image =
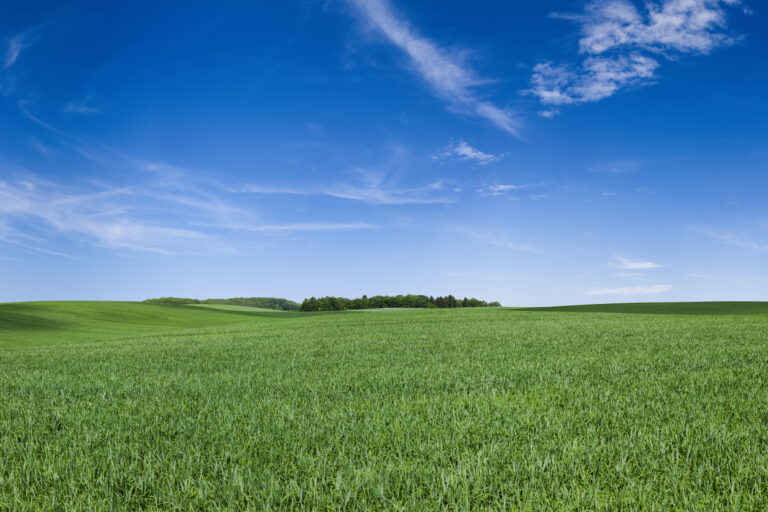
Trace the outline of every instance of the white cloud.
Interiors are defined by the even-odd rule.
[[[117,187],[94,185],[75,188],[29,178],[25,180],[9,181],[0,180],[0,241],[41,253],[64,255],[46,248],[45,244],[62,237],[109,249],[151,252],[162,254],[229,252],[240,241],[237,232],[285,233],[318,231],[372,229],[378,226],[362,222],[332,222],[266,223],[252,210],[235,206],[233,196],[218,195],[197,185],[190,178],[184,189],[173,189],[157,181],[143,186]]]
[[[267,186],[250,184],[241,187],[240,191],[246,193],[273,195],[321,195],[323,193],[315,190],[296,188],[285,187]]]
[[[643,14],[630,0],[594,0],[588,3],[583,14],[553,16],[580,23],[579,53],[587,56],[576,66],[546,62],[537,64],[534,68],[529,91],[549,108],[541,113],[544,117],[552,117],[558,112],[557,107],[597,101],[610,96],[626,87],[652,84],[659,64],[655,56],[662,56],[671,60],[682,54],[708,54],[714,49],[732,44],[737,39],[727,34],[725,6],[738,4],[740,0],[663,0],[659,2],[647,2]]]
[[[518,252],[524,252],[541,253],[543,252],[525,243],[513,242],[507,241],[507,237],[505,233],[502,232],[492,233],[488,231],[483,231],[470,228],[459,229],[461,233],[491,245],[508,249]]]
[[[580,52],[587,54],[599,54],[620,47],[640,47],[658,53],[670,51],[706,54],[715,48],[733,43],[734,39],[723,31],[726,27],[726,16],[723,5],[736,5],[740,0],[666,0],[646,3],[647,14],[642,15],[633,3],[627,0],[604,0],[590,2],[584,16],[569,17],[581,23],[582,37],[579,42]]]
[[[527,187],[524,185],[500,184],[493,185],[487,186],[487,190],[495,194],[499,194],[512,191],[522,189]]]
[[[398,184],[395,179],[403,167],[409,165],[409,161],[403,157],[399,148],[394,148],[391,160],[376,168],[354,167],[350,171],[356,178],[345,183],[302,187],[286,187],[251,184],[237,187],[227,188],[211,180],[190,180],[190,170],[162,162],[139,160],[134,158],[91,138],[86,139],[61,130],[33,115],[26,107],[26,102],[19,102],[19,108],[26,117],[70,143],[70,148],[88,159],[103,165],[115,166],[115,156],[121,165],[127,164],[135,169],[152,174],[155,178],[155,183],[163,187],[179,190],[194,189],[203,181],[209,188],[213,185],[218,189],[231,193],[277,194],[310,196],[321,195],[381,205],[437,204],[454,202],[451,198],[439,193],[443,184],[438,181],[422,187],[405,187]],[[208,170],[208,174],[215,172]]]
[[[579,68],[575,69],[564,65],[554,65],[550,62],[537,64],[534,68],[534,73],[531,80],[531,91],[544,105],[556,107],[597,101],[612,95],[622,88],[632,85],[646,85],[653,77],[658,64],[655,60],[638,54],[628,56],[610,57],[589,57],[582,62]],[[549,110],[541,114],[545,117],[552,118],[556,111]]]
[[[617,263],[612,264],[613,267],[626,270],[645,270],[661,268],[661,265],[653,262],[647,261],[632,261],[622,257],[616,257]]]
[[[258,225],[231,225],[227,228],[238,230],[258,232],[286,232],[307,231],[311,232],[320,231],[338,231],[359,230],[374,229],[379,226],[367,223],[296,223],[292,224],[278,224],[272,225],[266,224]]]
[[[454,201],[447,197],[432,195],[434,191],[440,189],[432,184],[426,187],[414,188],[394,188],[388,185],[380,183],[376,184],[363,184],[342,183],[325,187],[309,188],[303,189],[299,188],[277,187],[254,185],[247,185],[241,188],[241,191],[247,193],[277,195],[327,196],[336,198],[363,202],[375,205],[440,204],[450,203]]]
[[[367,22],[407,55],[415,72],[430,86],[437,95],[447,101],[451,109],[461,114],[484,118],[508,133],[517,135],[518,122],[511,112],[480,98],[476,91],[479,86],[486,84],[489,80],[480,78],[462,62],[461,58],[441,48],[434,42],[420,35],[404,20],[398,17],[388,0],[348,0],[360,13]]]
[[[441,204],[454,202],[450,199],[445,197],[434,197],[425,195],[426,192],[434,190],[434,187],[415,188],[395,189],[385,187],[369,186],[361,186],[342,184],[328,189],[323,192],[324,195],[344,199],[360,201],[372,204],[381,205],[431,204]]]
[[[134,186],[122,187],[92,182],[68,187],[35,178],[31,173],[20,169],[14,172],[27,177],[12,179],[0,175],[0,241],[38,252],[52,253],[44,244],[63,237],[101,247],[161,253],[214,253],[229,252],[248,240],[236,233],[285,233],[340,230],[372,229],[379,226],[357,220],[353,222],[265,222],[252,206],[253,201],[243,201],[242,193],[248,191],[248,187],[227,187],[211,178],[199,177],[200,172],[173,165],[134,158],[91,138],[79,137],[57,128],[36,117],[20,102],[19,107],[25,116],[60,138],[71,149],[103,165],[106,171],[124,170],[143,171],[146,180],[139,182],[140,174],[134,176]],[[363,185],[334,192],[330,191],[320,193],[360,197],[371,202],[391,204],[445,201],[425,195],[442,187],[439,181],[419,189],[397,189],[386,186],[381,177],[369,172]],[[259,189],[253,186],[253,192],[280,193],[317,193],[285,189]]]
[[[200,241],[205,235],[191,229],[165,226],[137,218],[136,213],[138,206],[131,201],[133,194],[129,189],[106,189],[86,192],[69,190],[44,182],[13,183],[0,181],[0,215],[8,226],[11,222],[27,225],[25,232],[32,230],[45,234],[52,232],[68,234],[82,237],[96,245],[118,249],[128,249],[164,253],[170,252],[168,248],[193,240]]]
[[[23,49],[32,45],[37,41],[39,34],[39,27],[33,27],[8,39],[7,45],[3,61],[3,69],[7,69],[15,63]]]
[[[434,156],[435,159],[456,157],[456,158],[464,160],[473,160],[480,164],[486,164],[500,160],[503,156],[483,152],[464,141],[458,141],[460,142],[448,146],[443,153]]]
[[[102,107],[94,106],[84,103],[76,104],[78,103],[70,103],[65,106],[64,111],[70,113],[76,113],[85,115],[101,113]]]
[[[354,167],[350,171],[354,178],[345,182],[326,185],[320,185],[300,187],[288,187],[253,185],[247,185],[241,188],[240,192],[262,194],[276,194],[314,196],[325,196],[348,200],[359,201],[375,205],[443,204],[455,202],[443,192],[443,183],[438,181],[422,186],[412,187],[402,186],[397,180],[398,172],[409,163],[398,160],[394,163],[388,162],[377,168]]]
[[[24,40],[23,36],[17,36],[10,39],[5,55],[4,66],[5,69],[9,68],[17,59],[21,50],[24,46]]]
[[[646,286],[639,286],[615,288],[593,288],[586,292],[590,295],[619,295],[623,296],[642,295],[650,295],[662,293],[668,291],[673,287],[670,285],[650,285]]]

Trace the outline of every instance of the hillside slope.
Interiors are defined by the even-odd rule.
[[[53,301],[49,302],[0,303],[0,347],[41,345],[92,341],[171,331],[250,322],[273,315],[281,315],[285,313],[254,309],[254,311],[205,308],[128,302],[69,301]]]

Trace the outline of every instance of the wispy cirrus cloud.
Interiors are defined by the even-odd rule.
[[[240,192],[257,194],[280,195],[323,196],[362,202],[375,205],[393,205],[440,204],[453,203],[453,199],[444,195],[434,195],[442,187],[437,183],[422,187],[395,187],[385,184],[372,184],[340,183],[336,185],[301,188],[282,187],[253,185],[246,185],[240,188]]]
[[[401,186],[396,177],[409,160],[400,147],[392,147],[392,154],[384,164],[374,168],[354,167],[348,171],[351,179],[333,184],[302,187],[224,184],[211,177],[213,170],[194,170],[160,161],[151,161],[133,157],[91,138],[73,134],[54,126],[35,115],[23,100],[18,107],[26,117],[52,134],[67,148],[111,171],[117,169],[144,174],[134,187],[122,189],[122,194],[106,204],[94,206],[100,213],[94,217],[98,222],[83,223],[84,212],[80,209],[56,212],[44,209],[36,213],[31,205],[35,203],[57,204],[52,194],[57,189],[54,185],[38,187],[37,197],[27,202],[28,208],[4,212],[0,206],[0,221],[4,215],[16,221],[35,220],[53,230],[65,231],[72,236],[81,237],[99,246],[166,253],[187,252],[191,244],[184,241],[197,238],[196,246],[236,247],[240,243],[237,234],[254,233],[275,234],[284,233],[365,230],[379,228],[377,224],[362,221],[340,222],[321,220],[278,223],[265,221],[251,206],[253,201],[244,201],[243,193],[274,195],[319,195],[380,205],[436,204],[453,202],[439,181],[419,187]],[[60,191],[75,205],[89,206],[89,201],[76,190]],[[121,215],[110,216],[104,212],[120,210]],[[3,182],[0,174],[0,181],[7,189],[13,182]],[[163,231],[177,227],[182,231]],[[98,184],[95,189],[109,188]]]
[[[35,43],[38,40],[40,27],[34,27],[10,37],[7,41],[5,52],[2,63],[3,65],[3,69],[7,69],[13,65],[18,59],[23,49],[28,47]]]
[[[363,222],[297,222],[277,223],[265,222],[257,212],[236,204],[236,195],[198,188],[190,179],[183,189],[170,188],[158,181],[122,187],[91,183],[78,186],[65,186],[28,176],[17,180],[0,179],[0,242],[21,247],[33,252],[61,256],[67,255],[47,248],[48,243],[62,238],[113,250],[148,252],[161,254],[216,253],[236,251],[243,234],[260,232],[266,234],[373,229],[379,226]]]
[[[636,260],[632,260],[619,256],[615,256],[614,260],[609,266],[620,270],[612,274],[611,277],[625,280],[629,280],[637,282],[652,282],[656,280],[646,277],[643,271],[653,270],[662,268],[662,265],[651,261]],[[671,289],[671,285],[663,284],[646,284],[640,285],[613,287],[594,287],[586,292],[589,295],[613,295],[618,296],[651,295],[665,292]]]
[[[694,229],[693,231],[708,238],[712,239],[724,244],[747,249],[763,253],[768,253],[768,244],[757,240],[754,233],[743,230],[739,231],[723,229],[718,229],[706,227]]]
[[[45,242],[27,233],[21,232],[11,227],[8,221],[0,216],[0,242],[21,247],[31,252],[35,253],[52,255],[62,257],[70,258],[71,256],[65,253],[58,251],[54,251],[41,246]],[[12,260],[1,255],[0,255],[0,259]],[[2,184],[0,184],[0,189],[2,189]]]
[[[447,146],[440,154],[434,155],[433,160],[456,158],[462,160],[469,160],[481,164],[486,164],[500,160],[505,155],[497,155],[484,152],[474,147],[462,140],[454,144]]]
[[[663,293],[669,291],[672,287],[671,285],[663,284],[656,284],[658,285],[638,286],[611,288],[602,288],[596,287],[587,291],[587,295],[609,295],[624,296],[647,295],[651,295]]]
[[[509,240],[509,236],[503,232],[492,232],[484,230],[480,230],[469,228],[459,229],[460,233],[488,244],[518,252],[529,252],[543,254],[539,249],[535,248],[528,244]]]
[[[661,268],[661,265],[650,261],[636,261],[630,260],[622,257],[616,256],[616,262],[611,264],[612,267],[625,270],[645,270],[656,269]]]
[[[442,48],[436,43],[422,36],[405,20],[397,14],[388,0],[347,0],[367,23],[407,55],[414,71],[431,87],[435,94],[447,102],[450,109],[462,114],[486,119],[499,128],[512,135],[518,135],[518,121],[512,112],[481,98],[477,91],[480,86],[487,84],[490,80],[481,78],[470,68],[466,64],[459,55],[453,54]]]
[[[6,69],[15,63],[21,51],[25,46],[25,37],[23,34],[18,36],[12,37],[9,41],[7,46],[3,63],[3,68]]]
[[[73,190],[40,180],[28,180],[21,182],[0,181],[0,216],[7,226],[23,226],[24,229],[13,230],[18,233],[37,232],[36,238],[43,240],[52,236],[72,235],[99,246],[117,249],[126,249],[162,253],[172,252],[168,247],[183,245],[191,241],[200,241],[205,235],[192,229],[160,225],[138,215],[139,208],[133,191],[125,188],[104,188],[97,190]],[[50,252],[36,248],[37,252]]]
[[[385,205],[430,204],[442,204],[455,202],[449,197],[429,195],[439,188],[435,184],[419,188],[389,188],[374,186],[360,186],[343,184],[325,190],[324,194],[332,197],[360,201],[372,204]]]
[[[345,181],[324,185],[309,185],[297,187],[285,186],[267,186],[255,184],[246,185],[240,188],[243,193],[312,196],[324,196],[354,201],[358,201],[374,205],[392,205],[443,204],[455,202],[453,198],[447,194],[441,181],[437,181],[420,186],[406,186],[399,182],[398,176],[402,170],[410,165],[407,160],[397,156],[393,161],[387,162],[377,167],[353,167],[345,172],[351,176]]]
[[[87,101],[82,102],[73,102],[69,103],[65,106],[64,111],[68,113],[73,113],[85,115],[97,114],[102,112],[102,107],[94,105]]]
[[[277,224],[258,224],[250,225],[236,224],[226,226],[230,229],[241,231],[260,232],[307,232],[365,230],[378,228],[379,226],[373,224],[360,222],[353,222],[349,223],[299,223]]]
[[[577,22],[580,27],[579,53],[585,56],[578,65],[541,62],[534,67],[529,91],[547,108],[542,114],[546,117],[555,116],[559,107],[597,101],[606,98],[627,87],[650,85],[654,80],[660,57],[673,60],[684,54],[706,55],[715,49],[733,44],[738,38],[728,33],[726,7],[738,5],[741,0],[664,0],[646,3],[642,12],[631,0],[594,0],[589,2],[581,14],[553,14],[553,17]]]
[[[4,62],[4,68],[6,69],[10,67],[17,59],[21,50],[24,46],[24,42],[23,37],[19,36],[10,39],[6,51]]]

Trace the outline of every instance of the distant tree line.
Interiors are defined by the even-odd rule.
[[[203,300],[197,299],[170,297],[161,297],[163,298],[148,299],[143,302],[147,303],[170,304],[215,304],[234,305],[263,308],[287,311],[294,311],[300,308],[298,303],[287,299],[268,297],[248,297],[221,299],[205,299]]]
[[[449,308],[472,307],[501,307],[499,302],[488,302],[473,298],[464,298],[460,300],[451,295],[435,297],[429,296],[408,294],[410,295],[384,296],[379,295],[370,297],[364,295],[359,298],[352,299],[330,296],[318,298],[312,297],[304,300],[298,310],[302,311],[335,311],[385,308]]]

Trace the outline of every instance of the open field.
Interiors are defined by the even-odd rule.
[[[128,510],[151,509],[204,510],[509,510],[768,510],[768,303],[586,306],[554,309],[512,309],[492,308],[313,314],[230,310],[144,303],[0,303],[0,510]]]
[[[252,321],[253,317],[242,314],[244,312],[221,311],[208,305],[204,308],[198,308],[126,302],[72,302],[37,302],[0,304],[0,347],[16,346],[23,347],[45,344],[78,343],[119,339],[124,337],[131,338],[141,334],[169,332],[184,329],[207,327]],[[281,312],[248,308],[249,313],[281,314]]]
[[[187,307],[198,308],[203,308],[226,311],[234,311],[252,313],[257,312],[281,313],[284,311],[265,308],[246,306],[223,304],[188,304]]]

